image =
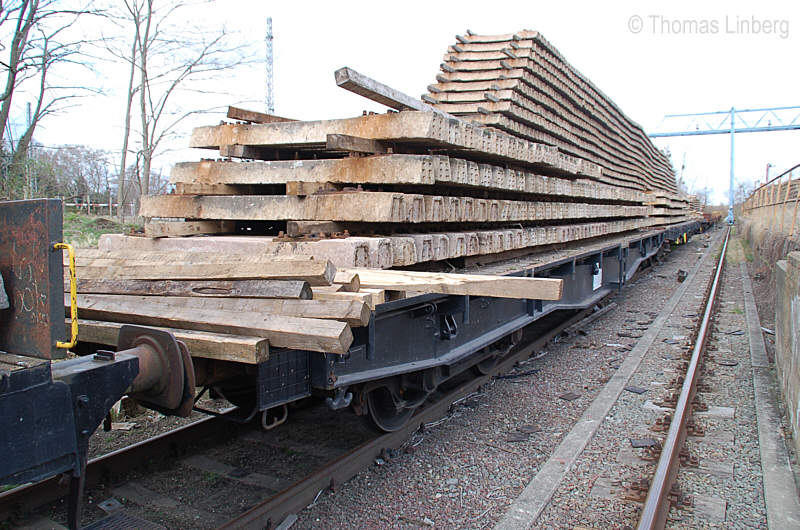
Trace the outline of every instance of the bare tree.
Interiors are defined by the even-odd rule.
[[[28,36],[34,24],[39,4],[38,0],[21,0],[20,2],[0,7],[0,21],[4,24],[10,20],[14,20],[14,16],[16,12],[16,19],[12,34],[8,62],[3,64],[6,71],[6,79],[5,88],[0,98],[0,143],[2,144],[10,113],[13,94],[22,79],[25,67],[24,54],[29,47]]]
[[[130,53],[124,58],[130,65],[126,103],[126,120],[120,159],[120,178],[124,180],[132,128],[131,119],[134,99],[138,100],[139,125],[138,136],[137,171],[140,194],[156,192],[151,183],[153,159],[166,139],[174,135],[176,127],[187,117],[210,109],[184,109],[180,101],[180,95],[204,91],[203,82],[225,70],[247,63],[250,59],[242,46],[232,42],[231,35],[222,27],[215,30],[185,27],[186,17],[181,18],[183,12],[207,1],[166,2],[157,0],[124,0],[125,9],[123,17],[133,37],[128,47]],[[120,186],[120,205],[130,195],[123,181]],[[180,26],[172,21],[180,19]]]
[[[734,197],[734,203],[742,203],[748,197],[753,193],[754,187],[752,183],[748,181],[738,182],[735,188]]]
[[[5,149],[11,154],[5,160],[2,177],[4,190],[8,195],[14,195],[13,190],[28,159],[28,153],[37,125],[46,117],[69,105],[68,101],[92,91],[88,87],[68,84],[54,76],[56,67],[78,66],[90,67],[81,50],[81,45],[87,42],[86,38],[71,31],[76,22],[85,15],[98,14],[90,2],[79,5],[55,0],[17,0],[5,5],[0,2],[0,31],[10,39],[8,62],[2,63],[6,77],[4,90],[0,97],[0,148]],[[11,125],[14,96],[22,91],[28,97],[33,99],[33,105],[29,101],[26,124],[18,132]],[[30,186],[26,182],[24,194],[29,196]]]
[[[117,50],[112,46],[107,46],[107,50],[117,57],[127,61],[129,65],[129,71],[126,97],[123,136],[117,182],[117,192],[118,216],[122,219],[124,212],[123,206],[129,197],[129,181],[126,177],[128,173],[127,159],[131,128],[131,111],[136,90],[134,85],[136,76],[136,58],[138,54],[138,49],[141,20],[140,4],[136,2],[125,2],[125,7],[132,23],[134,29],[132,38],[130,42],[130,51],[127,55]]]
[[[110,184],[110,166],[107,152],[82,145],[69,145],[46,147],[33,143],[31,147],[31,156],[27,161],[35,178],[43,193],[50,196],[87,197],[96,202],[106,200]]]

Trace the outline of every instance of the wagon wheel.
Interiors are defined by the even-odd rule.
[[[368,413],[365,417],[368,421],[368,425],[379,432],[393,432],[399,430],[408,422],[415,412],[415,408],[398,408],[393,398],[391,393],[387,387],[378,387],[365,394],[364,399]]]
[[[493,356],[486,358],[471,367],[473,371],[477,376],[489,375],[496,366],[498,362],[499,357],[497,355],[493,355]]]

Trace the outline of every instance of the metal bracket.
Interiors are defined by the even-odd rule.
[[[347,387],[343,387],[335,390],[335,393],[333,397],[326,397],[325,402],[328,407],[332,410],[339,410],[349,406],[353,398],[353,394],[347,391]]]
[[[440,337],[444,340],[450,340],[456,337],[458,333],[458,326],[454,316],[451,314],[445,314],[447,315],[442,315],[440,323]]]

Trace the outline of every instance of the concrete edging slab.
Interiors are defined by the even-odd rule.
[[[746,265],[743,261],[740,265],[745,303],[745,309],[750,346],[754,393],[757,420],[765,503],[767,510],[767,518],[769,529],[800,528],[800,502],[785,443],[780,435],[782,431],[779,411],[776,405],[778,397],[771,392],[772,376],[750,278]]]

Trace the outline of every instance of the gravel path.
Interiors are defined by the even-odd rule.
[[[693,268],[708,237],[699,236],[687,245],[675,249],[662,266],[644,274],[615,298],[618,308],[585,328],[586,336],[579,336],[550,345],[545,355],[518,366],[512,374],[534,373],[515,378],[494,380],[487,392],[476,395],[455,406],[451,417],[414,436],[408,450],[361,473],[334,493],[324,492],[310,508],[300,513],[296,528],[421,528],[484,528],[493,526],[500,518],[626,357],[628,352],[678,286],[677,270]],[[689,335],[689,329],[669,330],[670,335]],[[567,392],[578,396],[573,399],[562,399]]]

